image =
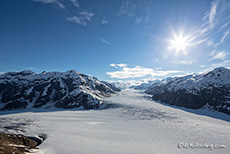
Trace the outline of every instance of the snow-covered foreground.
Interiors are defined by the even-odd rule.
[[[116,96],[111,97],[105,100],[105,104],[98,110],[59,111],[45,112],[30,112],[2,115],[0,116],[1,124],[9,123],[9,117],[11,123],[21,123],[29,120],[29,124],[23,125],[25,135],[32,135],[40,133],[46,133],[48,137],[41,146],[41,154],[128,154],[195,154],[201,153],[203,154],[214,153],[228,154],[230,150],[230,123],[229,125],[230,116],[215,112],[205,111],[197,111],[201,113],[208,112],[217,116],[222,117],[223,120],[197,114],[157,103],[147,99],[147,95],[140,91],[130,90],[124,90]],[[203,149],[195,148],[178,148],[178,142],[180,147],[184,145],[181,143],[204,144],[209,147]],[[212,144],[225,145],[225,148],[216,149],[212,149]]]

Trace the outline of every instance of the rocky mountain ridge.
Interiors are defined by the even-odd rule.
[[[157,83],[152,85],[147,88],[146,93],[151,94],[153,99],[169,104],[183,107],[196,109],[208,106],[213,109],[225,113],[230,114],[230,70],[223,67],[219,67],[209,72],[197,75],[193,74],[194,75],[186,75],[188,76],[174,78],[165,83]]]
[[[58,108],[74,108],[83,107],[86,109],[91,109],[98,108],[104,97],[108,97],[121,90],[111,85],[111,84],[99,81],[97,78],[86,75],[73,70],[65,72],[43,72],[38,74],[28,70],[20,72],[10,72],[0,75],[0,110],[9,110],[31,108],[49,108],[53,107]]]

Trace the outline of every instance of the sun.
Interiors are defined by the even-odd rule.
[[[187,52],[186,48],[191,45],[189,43],[188,37],[183,36],[183,33],[182,33],[178,35],[176,34],[174,34],[174,39],[170,40],[169,39],[170,44],[169,49],[177,51],[176,52],[176,53],[183,52],[185,55]]]

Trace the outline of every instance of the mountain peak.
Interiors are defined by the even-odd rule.
[[[171,80],[165,84],[163,83],[149,86],[146,92],[153,95],[153,99],[168,103],[169,104],[180,106],[191,108],[200,108],[207,104],[213,107],[215,110],[230,114],[230,70],[223,67],[219,67],[207,73],[196,75],[192,75],[194,76],[189,75]]]
[[[51,107],[62,108],[73,108],[84,107],[85,109],[98,108],[104,97],[108,97],[120,90],[108,83],[104,83],[100,81],[95,78],[85,75],[74,70],[72,70],[65,72],[50,72],[37,74],[31,71],[26,70],[19,72],[10,72],[0,76],[0,110],[6,110],[32,108],[47,108]]]
[[[73,74],[81,74],[79,72],[73,69],[74,70],[70,70],[66,71],[66,73]]]
[[[220,67],[213,69],[213,71],[218,72],[224,72],[222,73],[229,71],[230,71],[230,70],[224,67]]]

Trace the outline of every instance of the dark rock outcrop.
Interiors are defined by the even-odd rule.
[[[9,134],[1,133],[0,131],[0,153],[9,154],[16,153],[14,154],[19,154],[30,153],[30,152],[35,150],[35,148],[37,152],[38,150],[37,146],[43,141],[39,141],[38,138],[34,137],[27,137],[23,135],[17,134]]]

